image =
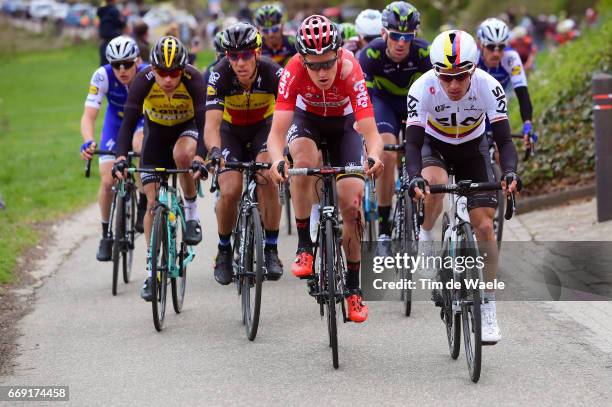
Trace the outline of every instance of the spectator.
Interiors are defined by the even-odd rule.
[[[148,25],[144,21],[140,20],[134,24],[133,31],[133,36],[137,44],[140,51],[140,56],[143,61],[148,63],[149,61],[150,45],[148,41]]]
[[[117,0],[107,0],[97,11],[97,15],[99,19],[99,35],[101,42],[99,50],[100,58],[100,66],[104,65],[108,63],[105,53],[108,43],[114,38],[122,34],[125,28],[125,23],[121,18],[120,13],[115,4]]]
[[[575,39],[581,34],[576,28],[575,22],[571,19],[565,19],[558,23],[556,29],[555,41],[558,45],[562,45]]]
[[[512,31],[512,36],[510,41],[510,45],[519,55],[525,71],[529,71],[533,69],[537,48],[533,41],[533,39],[529,36],[526,28],[522,26],[517,26]]]

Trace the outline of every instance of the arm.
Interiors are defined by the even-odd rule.
[[[383,144],[382,139],[377,129],[376,123],[374,118],[370,116],[357,121],[358,126],[363,135],[367,151],[368,157],[374,159],[376,163],[374,167],[368,170],[368,175],[374,173],[378,176],[384,168],[382,165],[378,165],[380,161],[380,157],[382,153],[384,145]]]
[[[204,140],[206,148],[210,151],[215,147],[219,148],[221,147],[220,128],[222,122],[223,114],[223,110],[215,109],[210,109],[206,111],[206,121],[204,132]]]
[[[421,176],[422,164],[422,157],[421,150],[424,143],[425,135],[425,130],[422,126],[416,125],[409,125],[406,130],[405,139],[405,147],[406,167],[409,177],[412,178],[416,176]]]
[[[517,96],[519,102],[521,117],[524,123],[528,121],[531,122],[532,118],[533,109],[528,90],[527,86],[523,86],[515,88],[515,92]]]
[[[90,141],[94,143],[92,143],[89,148],[81,152],[81,157],[85,160],[91,159],[93,150],[96,146],[94,136],[95,122],[97,118],[98,114],[98,109],[94,108],[95,107],[86,106],[81,119],[81,133],[84,144]]]
[[[274,181],[278,183],[285,179],[286,179],[286,173],[282,175],[278,173],[278,166],[280,162],[284,162],[283,150],[286,144],[286,135],[293,121],[294,112],[291,110],[278,110],[274,112],[270,133],[267,140],[268,151],[270,155],[272,164],[271,172],[271,176]]]
[[[508,119],[503,119],[491,123],[494,140],[498,147],[500,154],[500,164],[503,173],[512,172],[516,172],[516,170],[518,159],[516,149],[511,137],[511,131]]]

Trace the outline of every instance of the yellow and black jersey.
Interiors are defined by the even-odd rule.
[[[206,110],[223,110],[223,120],[233,125],[246,126],[258,123],[273,115],[279,79],[283,68],[269,58],[261,57],[257,67],[256,79],[249,90],[244,89],[240,84],[226,57],[224,57],[211,69],[206,91],[207,97]]]
[[[171,127],[194,119],[199,135],[198,139],[203,139],[204,113],[206,102],[204,81],[202,74],[193,66],[187,65],[182,74],[180,83],[173,93],[171,97],[167,96],[156,82],[153,70],[150,66],[138,73],[130,87],[127,100],[124,107],[124,117],[118,139],[118,155],[126,155],[131,148],[131,139],[137,119],[144,113],[145,120],[163,126]]]

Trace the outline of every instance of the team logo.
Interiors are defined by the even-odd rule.
[[[283,96],[284,98],[288,98],[287,87],[287,82],[291,74],[289,71],[285,70],[280,78],[278,92],[279,96]]]
[[[354,84],[353,90],[356,92],[356,105],[365,108],[368,106],[368,93],[364,78]]]
[[[207,95],[210,96],[216,95],[216,90],[213,86],[209,85],[208,84],[207,91]]]
[[[409,94],[408,96],[407,107],[408,108],[407,113],[407,117],[410,118],[414,118],[418,116],[416,109],[417,105],[419,102],[419,100],[413,96]]]
[[[520,74],[521,72],[521,67],[522,66],[518,65],[512,68],[511,74],[512,76],[516,76]]]
[[[432,85],[429,89],[430,94],[435,95],[436,91],[435,93],[435,89]]]
[[[499,113],[503,113],[503,114],[507,113],[507,107],[505,95],[503,89],[499,86],[497,86],[492,92],[498,104],[498,108],[496,111]]]
[[[220,74],[219,73],[215,71],[211,71],[211,73],[209,77],[209,83],[213,85],[215,85],[219,78],[220,78]]]
[[[97,95],[98,93],[98,87],[94,86],[95,85],[90,85],[89,88],[89,94],[93,95]]]

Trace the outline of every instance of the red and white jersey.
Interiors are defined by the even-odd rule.
[[[303,65],[298,54],[294,55],[286,65],[279,81],[277,100],[275,110],[294,111],[295,107],[320,116],[333,116],[340,117],[354,113],[356,120],[374,116],[373,108],[370,100],[362,70],[358,62],[351,53],[340,49],[339,54],[337,72],[332,85],[328,90],[320,90],[309,77],[307,70]],[[352,69],[348,74],[342,75],[342,69],[343,60],[348,60],[352,65]]]

